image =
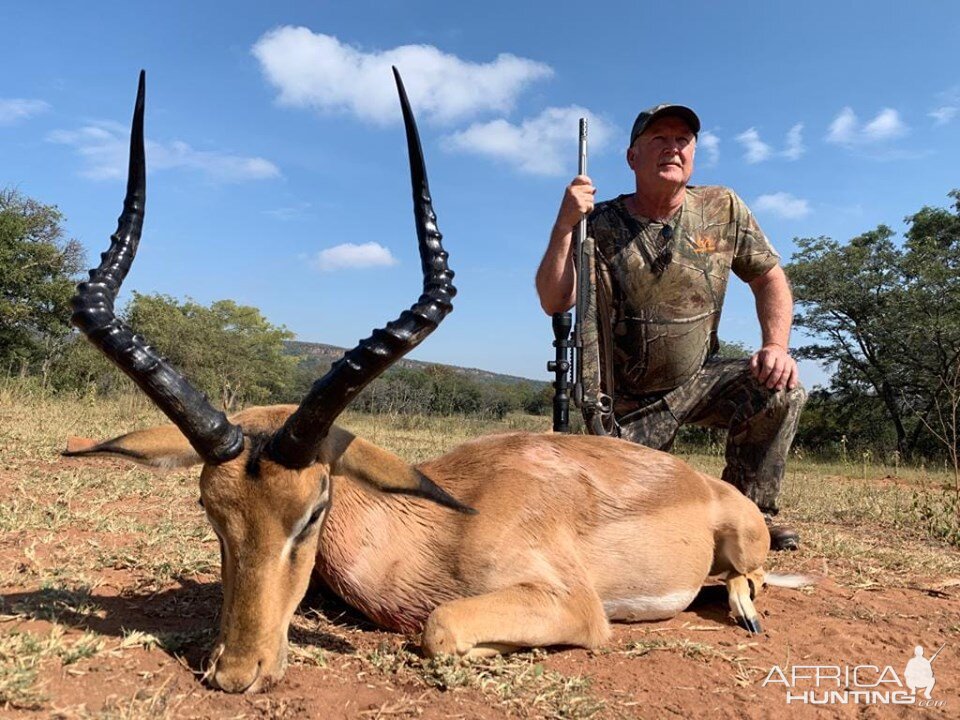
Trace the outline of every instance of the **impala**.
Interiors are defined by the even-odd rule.
[[[486,437],[461,445],[445,456],[414,466],[332,423],[362,388],[433,331],[450,310],[455,289],[435,221],[417,129],[400,77],[395,72],[407,137],[424,291],[415,305],[350,351],[314,384],[299,406],[251,407],[228,418],[214,408],[162,357],[114,316],[113,302],[135,256],[143,224],[145,193],[143,134],[144,79],[142,73],[133,120],[127,192],[118,228],[100,264],[78,288],[72,320],[93,343],[136,382],[174,424],[134,432],[103,442],[71,439],[66,455],[113,455],[156,467],[200,466],[200,501],[221,545],[223,599],[220,632],[206,675],[213,686],[232,692],[255,691],[280,678],[285,670],[288,625],[313,573],[344,600],[387,629],[422,633],[422,648],[427,655],[479,656],[533,646],[566,645],[597,647],[609,637],[609,621],[668,619],[687,607],[709,575],[725,579],[733,617],[754,633],[761,631],[752,598],[761,587],[770,538],[759,510],[732,486],[698,472],[671,455],[607,437],[520,433]]]

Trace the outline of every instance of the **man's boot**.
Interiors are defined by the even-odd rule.
[[[772,551],[795,551],[799,549],[799,534],[790,526],[774,524],[773,516],[764,512],[764,517],[770,536],[770,546]]]

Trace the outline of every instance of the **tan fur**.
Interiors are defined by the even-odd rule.
[[[91,449],[97,445],[96,441],[92,439],[74,436],[70,436],[67,440],[67,445],[66,452],[69,454],[74,454],[83,452]]]
[[[122,457],[152,467],[169,469],[188,467],[199,463],[201,459],[176,427],[170,424],[141,431],[137,431],[100,443],[84,438],[71,437],[68,441],[65,455],[101,455]]]
[[[313,571],[337,594],[383,626],[409,632],[421,630],[426,654],[481,655],[525,647],[563,644],[597,647],[609,636],[608,618],[671,617],[686,606],[710,574],[726,577],[735,616],[755,615],[748,587],[759,589],[770,536],[756,507],[728,484],[697,472],[671,455],[610,438],[522,433],[485,437],[465,444],[444,456],[413,467],[388,452],[334,426],[321,449],[320,462],[302,471],[287,470],[261,456],[258,477],[247,476],[249,446],[236,460],[201,470],[201,498],[222,545],[224,598],[220,638],[209,676],[215,686],[234,691],[255,691],[283,674],[288,623]],[[153,465],[185,461],[191,451],[183,438],[176,442],[167,426],[131,434],[81,450],[80,454],[115,453]],[[416,489],[420,472],[478,512],[474,515],[455,512],[420,498],[378,492]],[[274,433],[293,409],[293,405],[250,409],[230,418],[250,435]],[[322,525],[293,545],[289,537],[325,496],[331,503]]]

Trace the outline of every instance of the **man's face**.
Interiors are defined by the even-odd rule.
[[[668,116],[656,120],[637,138],[627,152],[627,162],[637,177],[638,189],[647,188],[651,190],[666,187],[680,187],[686,185],[692,175],[696,141],[695,135],[687,124],[680,118]]]

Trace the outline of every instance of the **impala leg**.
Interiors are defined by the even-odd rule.
[[[761,567],[751,572],[745,574],[749,584],[751,593],[750,596],[752,600],[756,599],[762,589],[766,586],[765,577],[765,572]]]
[[[759,616],[753,603],[753,598],[762,585],[763,572],[759,570],[748,575],[736,574],[730,576],[726,581],[730,609],[735,620],[751,633],[762,633]]]
[[[715,487],[719,504],[717,508],[718,523],[716,538],[717,542],[711,574],[726,578],[729,604],[734,619],[753,634],[761,632],[759,617],[753,603],[753,599],[763,586],[764,574],[762,567],[769,551],[770,543],[769,534],[762,515],[755,505],[730,486]]]
[[[504,653],[523,648],[559,645],[576,645],[590,648],[601,645],[609,636],[610,630],[600,599],[592,588],[585,587],[574,590],[523,584],[482,595],[450,601],[436,608],[426,621],[422,637],[422,649],[429,656],[450,654],[462,657],[480,657]]]

